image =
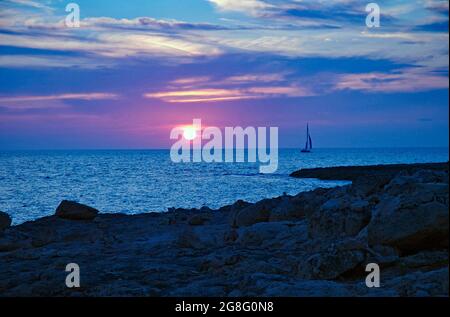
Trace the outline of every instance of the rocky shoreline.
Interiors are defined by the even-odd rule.
[[[449,212],[448,163],[433,164],[395,165],[370,167],[347,167],[296,171],[292,176],[351,180],[353,184],[329,189],[322,188],[292,196],[286,195],[252,204],[240,201],[213,211],[207,208],[190,210],[172,209],[164,213],[151,213],[136,215],[100,214],[94,208],[67,201],[62,202],[54,215],[12,227],[9,215],[0,212],[0,296],[449,296],[448,256],[449,236]],[[381,269],[381,288],[368,288],[365,283],[367,263],[377,263]],[[78,263],[81,275],[81,287],[69,289],[65,283],[66,275],[65,268],[68,263]]]

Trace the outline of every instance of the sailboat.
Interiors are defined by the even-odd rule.
[[[305,148],[300,151],[303,153],[310,153],[312,149],[312,140],[309,131],[309,124],[307,124],[307,130],[306,143]]]

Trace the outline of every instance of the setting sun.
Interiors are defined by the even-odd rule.
[[[192,126],[185,126],[187,127],[183,127],[183,137],[187,140],[191,140],[195,139],[196,135],[196,128]]]

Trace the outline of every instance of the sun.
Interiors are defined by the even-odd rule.
[[[183,128],[183,137],[187,140],[192,140],[196,138],[196,131],[195,127],[191,126],[186,126],[184,127]]]

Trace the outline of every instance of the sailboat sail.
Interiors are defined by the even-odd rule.
[[[305,148],[301,151],[306,153],[311,151],[312,149],[312,139],[309,132],[309,124],[307,124],[307,130],[306,141]]]

